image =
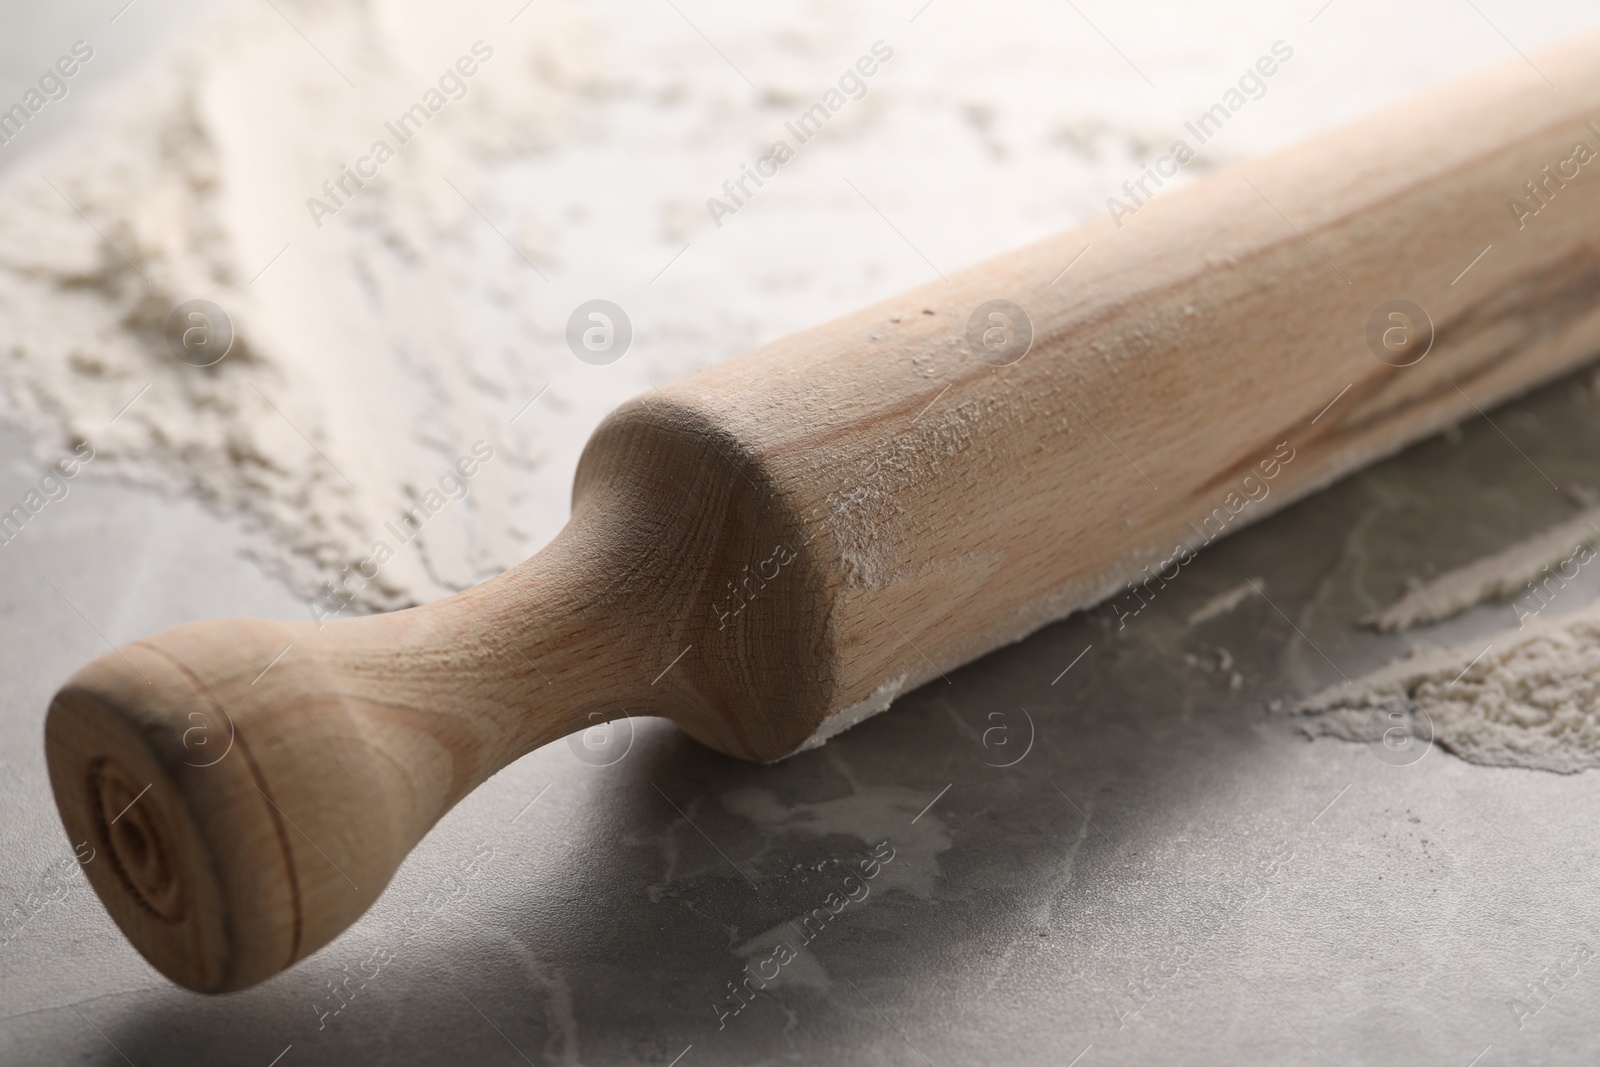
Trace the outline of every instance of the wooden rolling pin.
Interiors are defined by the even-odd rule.
[[[666,716],[712,749],[749,760],[780,760],[885,707],[898,694],[1115,593],[1118,616],[1129,615],[1208,543],[1373,460],[1600,354],[1600,36],[1538,57],[1559,92],[1521,61],[1294,149],[1153,198],[1118,223],[1105,218],[702,372],[624,404],[598,428],[579,463],[571,522],[543,551],[495,580],[427,607],[327,624],[225,619],[178,627],[99,657],[55,695],[45,733],[51,781],[68,834],[108,856],[84,869],[112,916],[153,966],[191,990],[232,991],[266,979],[326,944],[371,906],[408,852],[448,809],[507,763],[604,715]]]

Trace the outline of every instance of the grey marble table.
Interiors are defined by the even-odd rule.
[[[0,855],[0,901],[11,911],[0,955],[0,1063],[511,1063],[905,1063],[1124,1064],[1147,1063],[1575,1063],[1600,1053],[1594,969],[1600,777],[1474,767],[1438,749],[1399,767],[1360,744],[1309,738],[1270,704],[1375,667],[1416,640],[1443,643],[1495,632],[1515,621],[1507,605],[1489,605],[1414,637],[1381,637],[1354,624],[1416,577],[1459,564],[1568,516],[1600,479],[1600,404],[1582,377],[1563,382],[1352,478],[1208,549],[1125,628],[1105,608],[1068,620],[928,686],[821,749],[766,768],[718,757],[658,720],[638,720],[627,749],[556,743],[511,766],[456,808],[422,844],[369,915],[314,957],[250,992],[209,999],[170,986],[128,947],[78,873],[54,811],[42,759],[41,722],[52,689],[81,661],[157,627],[228,612],[298,617],[306,609],[238,557],[239,536],[192,504],[83,480],[0,551]],[[16,436],[5,439],[0,502],[21,496],[38,475]],[[1197,607],[1248,578],[1265,589],[1216,619],[1190,624]],[[1587,577],[1568,590],[1575,608],[1600,594]]]

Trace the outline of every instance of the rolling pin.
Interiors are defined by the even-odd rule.
[[[452,806],[509,762],[602,716],[665,716],[711,749],[747,760],[778,761],[884,709],[899,694],[1109,596],[1121,619],[1173,581],[1205,545],[1363,465],[1580,365],[1600,352],[1600,37],[1590,37],[1447,88],[1293,149],[1148,198],[1073,230],[679,380],[622,405],[596,430],[578,464],[570,522],[543,551],[494,580],[425,607],[329,623],[225,619],[180,626],[107,653],[76,672],[53,698],[44,731],[51,783],[68,836],[106,855],[83,869],[120,929],[159,971],[192,990],[221,993],[258,983],[323,947],[371,906],[409,851]]]

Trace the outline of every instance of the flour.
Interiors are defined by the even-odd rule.
[[[906,532],[894,529],[903,512],[896,496],[938,476],[949,462],[968,450],[985,434],[1019,417],[1008,397],[996,396],[965,401],[914,425],[897,436],[879,441],[866,456],[854,463],[855,471],[825,500],[827,518],[841,546],[847,581],[859,588],[883,588],[900,578],[900,557]]]
[[[306,597],[367,555],[384,528],[425,497],[474,439],[490,438],[505,461],[487,468],[469,498],[435,521],[358,594],[367,607],[390,607],[432,599],[496,572],[525,554],[512,515],[519,477],[538,456],[533,436],[509,423],[504,394],[533,390],[516,371],[483,350],[457,299],[464,258],[455,235],[482,222],[479,175],[487,162],[557,143],[571,102],[595,66],[584,26],[558,4],[539,2],[510,24],[500,5],[468,2],[437,11],[393,2],[278,0],[229,6],[195,29],[104,104],[77,138],[11,179],[0,198],[0,387],[6,416],[32,430],[42,456],[84,440],[95,448],[97,472],[198,496],[219,511],[245,516],[262,560]],[[163,331],[174,306],[197,298],[219,305],[236,333],[225,359],[204,368],[175,359]]]
[[[1394,632],[1446,619],[1486,601],[1516,595],[1523,601],[1516,610],[1519,618],[1540,613],[1548,598],[1577,576],[1579,566],[1594,557],[1586,549],[1600,538],[1600,508],[1594,508],[1503,550],[1446,573],[1414,589],[1385,610],[1362,621],[1380,631]]]
[[[1187,617],[1187,625],[1194,626],[1207,622],[1231,612],[1247,599],[1252,596],[1262,595],[1265,588],[1265,579],[1257,577],[1241,583],[1210,598]]]
[[[1357,741],[1372,741],[1371,724],[1387,713],[1427,713],[1436,743],[1471,763],[1572,773],[1600,766],[1600,606],[1567,616],[1539,622],[1449,650],[1427,652],[1393,663],[1351,686],[1335,686],[1300,704],[1295,713],[1313,716],[1305,726],[1306,732]]]
[[[40,461],[53,462],[83,439],[96,449],[94,471],[197,497],[254,528],[256,555],[310,599],[345,579],[479,438],[495,449],[485,472],[355,594],[360,608],[422,602],[501,570],[540,548],[564,524],[580,448],[604,415],[629,396],[1107,211],[1107,198],[1184,135],[1184,125],[1280,37],[1297,56],[1159,195],[1220,166],[1257,155],[1514,54],[1470,19],[1446,27],[1429,11],[1395,8],[1383,36],[1337,5],[1315,22],[1258,0],[1104,7],[1091,30],[1076,7],[1019,0],[896,7],[818,0],[703,6],[585,0],[580,21],[569,0],[406,5],[394,0],[249,0],[217,10],[74,132],[92,78],[132,67],[129,33],[155,6],[144,0],[107,30],[69,29],[39,45],[48,59],[86,35],[96,54],[65,101],[47,106],[9,147],[0,213],[0,417],[30,430]],[[763,153],[881,39],[894,59],[735,215],[710,219],[706,200]],[[239,336],[227,357],[209,369],[178,363],[161,333],[173,307],[202,299],[224,308]],[[563,334],[573,308],[597,297],[617,302],[632,319],[634,346],[614,365],[591,367],[569,353]],[[866,471],[840,471],[836,517],[893,527],[895,486],[928,472],[893,446],[881,484]],[[1551,4],[1517,42],[1530,50],[1593,23],[1592,3]],[[403,144],[386,129],[436,90],[445,100]],[[961,447],[986,410],[907,446]],[[896,558],[864,547],[854,562],[869,585],[895,574]],[[42,70],[11,34],[0,52],[17,56],[20,93]],[[476,65],[459,97],[439,80],[465,56]],[[1095,270],[1099,247],[1058,281],[1069,289]],[[49,536],[47,514],[25,536]],[[355,171],[377,176],[339,190]]]

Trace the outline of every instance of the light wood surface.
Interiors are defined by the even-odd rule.
[[[886,705],[892,697],[1066,614],[1117,596],[1112,609],[1127,619],[1210,542],[1377,458],[1583,363],[1600,350],[1600,160],[1581,167],[1523,227],[1508,203],[1585,144],[1599,152],[1600,38],[1585,38],[1537,58],[1558,91],[1521,61],[1289,151],[1159,196],[1118,227],[1107,217],[653,391],[622,406],[594,433],[579,467],[571,523],[548,548],[496,580],[424,608],[324,625],[224,619],[169,630],[92,661],[57,693],[45,729],[51,780],[71,841],[89,840],[113,859],[85,870],[116,921],[156,968],[194,990],[221,992],[257,983],[318,949],[366,911],[412,847],[451,806],[506,763],[603,715],[665,715],[708,746],[744,759],[777,760]],[[1427,355],[1406,368],[1379,361],[1367,339],[1375,310],[1399,298],[1420,304],[1435,328]],[[968,342],[968,318],[989,300],[1013,301],[1032,320],[1033,346],[1019,362],[996,367]]]

